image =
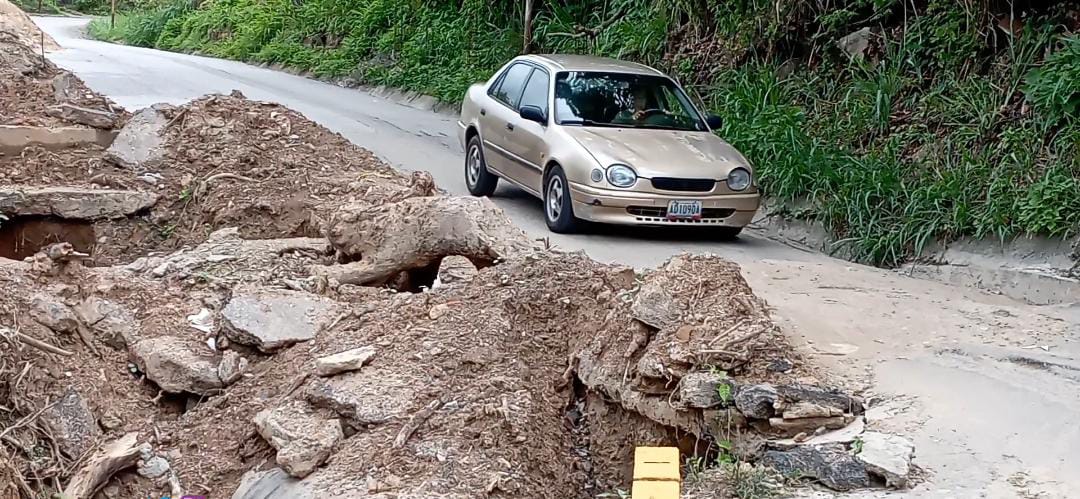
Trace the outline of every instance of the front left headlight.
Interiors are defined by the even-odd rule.
[[[608,167],[606,174],[609,183],[617,187],[626,188],[633,186],[637,179],[636,174],[631,168],[625,165],[617,164]]]
[[[728,174],[727,183],[730,190],[737,191],[743,191],[750,187],[752,180],[750,172],[743,168],[735,168]]]

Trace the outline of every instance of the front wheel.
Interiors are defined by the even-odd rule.
[[[576,231],[579,222],[574,216],[569,186],[561,167],[555,165],[546,176],[543,200],[546,224],[551,231],[557,233],[570,233]]]
[[[489,172],[486,165],[480,139],[478,135],[474,135],[468,142],[466,153],[465,166],[465,178],[468,191],[474,196],[491,196],[497,187],[498,177]]]

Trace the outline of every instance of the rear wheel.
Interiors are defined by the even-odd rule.
[[[543,200],[546,224],[553,233],[568,233],[576,231],[579,222],[574,215],[569,187],[564,174],[560,166],[555,166],[549,172],[545,179]]]
[[[465,167],[465,179],[467,188],[472,195],[477,196],[491,196],[497,187],[498,177],[489,172],[486,165],[479,135],[475,135],[469,139],[466,152]]]

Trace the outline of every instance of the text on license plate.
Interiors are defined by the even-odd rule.
[[[701,218],[702,210],[702,205],[700,201],[678,200],[673,200],[669,202],[667,213],[667,218],[691,218],[696,219]]]

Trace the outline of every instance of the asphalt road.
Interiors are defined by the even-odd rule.
[[[87,19],[48,17],[35,19],[65,50],[50,55],[51,60],[77,74],[90,86],[131,111],[159,102],[180,104],[209,93],[227,93],[237,88],[249,98],[278,102],[296,110],[375,153],[402,170],[429,170],[439,186],[453,194],[467,195],[463,177],[463,153],[456,135],[456,117],[422,110],[364,92],[232,61],[115,45],[84,39],[81,34]],[[740,262],[763,258],[804,260],[818,257],[749,233],[736,242],[714,241],[694,231],[652,230],[600,227],[594,233],[568,236],[551,234],[544,224],[540,202],[516,188],[504,185],[493,198],[523,230],[536,237],[548,237],[559,247],[583,250],[600,261],[618,261],[639,267],[659,265],[671,255],[684,251],[713,252]]]
[[[747,280],[772,307],[773,315],[800,352],[842,384],[876,400],[868,426],[910,437],[917,447],[916,463],[927,470],[907,496],[932,498],[1071,497],[1080,486],[1080,428],[1074,423],[1080,408],[1080,329],[1060,308],[1031,306],[974,290],[930,282],[805,252],[750,234],[733,243],[711,241],[680,232],[609,228],[594,234],[564,236],[549,234],[543,222],[539,202],[515,189],[503,187],[494,199],[519,226],[564,248],[584,250],[594,258],[645,267],[659,264],[671,255],[683,251],[718,253],[741,264]],[[65,48],[49,58],[83,78],[89,86],[131,110],[159,102],[182,103],[208,93],[227,93],[237,88],[250,98],[280,102],[371,150],[402,169],[431,171],[439,186],[454,194],[465,194],[462,151],[457,142],[455,117],[414,108],[358,91],[236,62],[115,45],[81,39],[86,19],[40,18],[35,20]]]

